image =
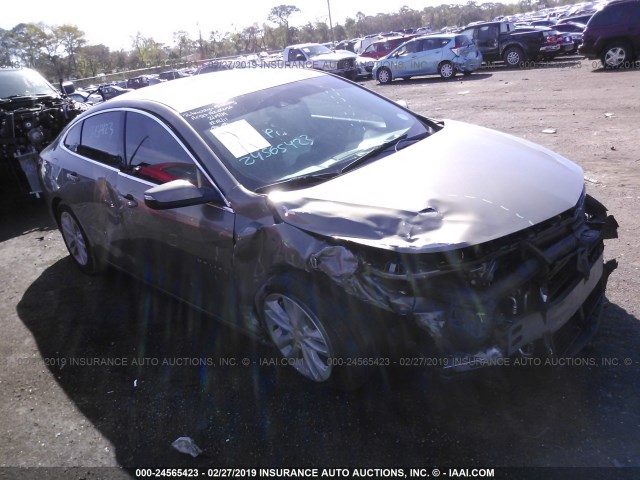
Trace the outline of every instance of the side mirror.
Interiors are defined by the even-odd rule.
[[[171,209],[203,204],[213,202],[221,202],[222,198],[219,192],[213,188],[209,187],[198,188],[186,180],[178,179],[152,188],[144,192],[144,199],[145,205],[152,209],[159,210]]]
[[[295,58],[296,61],[305,61],[306,59],[306,57],[301,53],[300,53],[296,55]]]
[[[61,88],[64,94],[68,95],[75,92],[75,87],[72,81],[67,81],[65,82],[61,82]]]

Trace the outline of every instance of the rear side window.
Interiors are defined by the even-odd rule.
[[[106,112],[89,117],[83,121],[81,133],[80,142],[75,149],[76,153],[105,164],[118,167],[122,165],[123,153],[122,135],[123,121],[124,114],[121,112]],[[70,131],[71,139],[77,138],[76,127]],[[69,135],[65,140],[65,146],[70,139]]]

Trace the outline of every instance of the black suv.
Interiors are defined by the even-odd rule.
[[[583,33],[583,44],[578,51],[590,59],[601,59],[604,68],[617,68],[631,66],[640,53],[640,0],[623,0],[610,2],[604,8],[593,15]]]

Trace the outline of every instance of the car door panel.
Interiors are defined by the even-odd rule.
[[[117,199],[116,183],[122,158],[122,114],[118,112],[105,112],[88,118],[71,129],[63,139],[63,146],[71,155],[60,155],[61,170],[57,177],[60,188],[64,190],[64,195],[90,240],[99,253],[110,252],[110,257],[117,258],[118,252],[111,249],[111,244],[119,223],[119,205]]]
[[[128,262],[138,275],[146,281],[192,304],[225,318],[234,318],[229,300],[234,296],[232,279],[233,239],[235,215],[231,209],[224,205],[207,204],[164,210],[153,210],[144,203],[144,192],[157,185],[180,177],[204,187],[203,182],[210,184],[191,156],[167,128],[149,116],[138,113],[127,112],[127,170],[119,175],[117,185],[118,193],[123,210],[123,238],[128,244],[121,249],[128,253]],[[140,124],[145,124],[146,132],[133,132],[140,138],[148,137],[139,146],[137,141],[129,142],[134,129],[141,130]]]

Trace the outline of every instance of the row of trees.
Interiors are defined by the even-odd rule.
[[[435,7],[427,7],[420,11],[405,6],[395,13],[368,15],[358,12],[354,18],[347,17],[343,24],[335,25],[332,33],[326,22],[320,20],[296,27],[289,25],[290,16],[301,11],[295,5],[281,5],[271,8],[266,22],[261,25],[255,23],[239,31],[231,32],[211,31],[204,39],[201,33],[197,39],[192,39],[186,31],[173,32],[173,45],[167,45],[138,33],[132,38],[131,50],[112,51],[104,45],[90,45],[85,38],[85,33],[74,25],[49,26],[43,23],[21,23],[9,30],[0,29],[0,64],[9,65],[17,63],[39,70],[49,78],[77,78],[94,77],[103,72],[107,73],[135,69],[181,61],[219,57],[279,49],[288,44],[303,42],[316,42],[320,43],[357,37],[373,33],[430,25],[435,29],[453,25],[464,25],[472,21],[489,20],[499,15],[510,15],[530,11],[535,7],[549,7],[573,2],[569,0],[542,0],[536,3],[531,0],[521,0],[517,3],[507,4],[489,2],[480,4],[472,0],[464,5],[442,5]]]

